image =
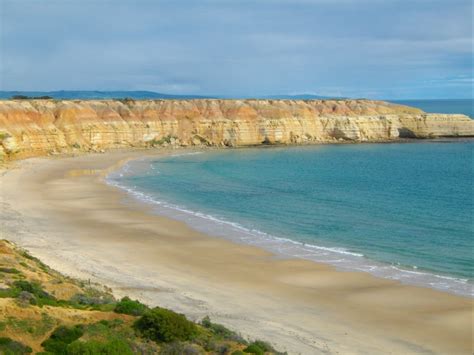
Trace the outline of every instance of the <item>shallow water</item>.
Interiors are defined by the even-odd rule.
[[[401,280],[406,283],[428,286],[463,295],[472,295],[473,253],[472,224],[473,140],[453,142],[437,142],[382,144],[326,145],[305,147],[222,150],[171,156],[158,159],[131,162],[121,171],[109,176],[109,183],[126,189],[136,197],[153,204],[157,213],[184,221],[200,231],[269,249],[280,256],[295,256],[336,265],[339,269],[368,271],[378,276]]]

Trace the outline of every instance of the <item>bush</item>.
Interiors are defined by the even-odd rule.
[[[7,289],[0,289],[0,298],[15,298],[22,292],[14,288],[9,288]]]
[[[17,296],[16,300],[19,305],[25,307],[30,304],[34,305],[38,303],[37,302],[35,296],[29,292],[25,291],[21,291],[19,295]]]
[[[20,271],[14,268],[2,267],[0,267],[0,272],[7,273],[16,274],[20,274]]]
[[[132,98],[127,97],[123,98],[117,98],[113,100],[119,101],[124,104],[126,105],[132,103],[133,103],[136,101]]]
[[[218,355],[225,355],[229,354],[231,347],[229,344],[221,344],[215,349],[215,353]]]
[[[78,339],[84,334],[83,326],[79,325],[75,325],[77,326],[69,327],[61,326],[57,328],[53,332],[50,337],[41,344],[46,351],[56,354],[67,354],[67,349],[68,345]]]
[[[202,319],[201,324],[203,327],[209,330],[216,336],[219,338],[229,340],[235,341],[237,342],[246,344],[246,342],[240,335],[233,331],[228,329],[224,326],[220,324],[212,323],[209,317],[207,315],[206,317]]]
[[[126,342],[121,340],[116,339],[105,343],[100,342],[93,340],[85,342],[78,340],[73,342],[67,346],[67,354],[70,355],[119,355],[134,355],[130,347]]]
[[[0,337],[0,353],[3,354],[8,355],[23,354],[27,354],[32,353],[32,349],[30,347],[6,337]]]
[[[19,295],[25,295],[25,292],[32,295],[30,303],[37,305],[41,307],[44,305],[48,305],[56,307],[62,307],[71,306],[70,302],[63,300],[57,300],[56,298],[45,291],[42,288],[38,283],[31,283],[24,280],[14,281],[12,288],[5,294],[0,296],[1,297],[6,297],[10,293],[10,297],[16,298],[21,296]]]
[[[276,351],[269,343],[259,340],[255,340],[257,341],[252,342],[248,347],[243,350],[245,353],[260,354],[258,355],[268,352],[276,353]]]
[[[42,289],[40,285],[36,283],[31,283],[27,281],[23,280],[21,280],[13,282],[13,287],[21,292],[24,291],[31,293],[31,294],[40,299],[44,299],[55,300],[55,298]]]
[[[14,95],[10,97],[12,98],[10,99],[15,100],[19,100],[36,99],[52,99],[52,97],[48,96],[31,96],[31,97],[24,95]]]
[[[200,353],[201,352],[191,345],[186,343],[177,342],[173,342],[162,347],[160,354],[165,355],[199,355]]]
[[[276,350],[268,343],[264,341],[260,340],[255,340],[252,344],[257,346],[265,352],[276,352]]]
[[[153,146],[166,144],[170,144],[173,138],[175,140],[178,138],[175,136],[169,135],[164,137],[163,137],[160,139],[156,139],[156,138],[149,142]]]
[[[264,355],[265,351],[258,346],[259,345],[254,344],[250,344],[248,347],[243,350],[246,353],[248,353],[260,355]]]
[[[93,306],[111,304],[113,303],[113,299],[101,295],[95,296],[96,295],[90,296],[86,294],[75,294],[69,301],[73,304],[82,305]]]
[[[157,307],[144,313],[142,317],[135,322],[136,329],[145,337],[157,342],[166,342],[190,340],[196,336],[197,332],[197,328],[195,324],[187,320],[185,316],[163,308]]]
[[[149,309],[148,307],[137,300],[132,300],[127,297],[123,297],[120,301],[115,307],[114,312],[122,314],[126,314],[134,316],[140,316],[144,314]]]

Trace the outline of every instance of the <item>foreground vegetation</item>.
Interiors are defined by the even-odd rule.
[[[66,355],[87,354],[91,355],[98,354],[230,354],[234,355],[251,354],[279,354],[270,345],[262,341],[255,341],[250,343],[235,332],[219,324],[213,323],[207,316],[199,323],[189,321],[184,315],[159,307],[151,308],[140,302],[127,297],[117,300],[113,297],[110,290],[102,286],[69,278],[51,269],[40,261],[7,241],[0,241],[0,354],[62,354]]]

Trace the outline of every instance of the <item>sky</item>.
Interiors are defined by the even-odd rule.
[[[147,90],[164,93],[244,97],[283,94],[314,94],[328,96],[403,99],[438,98],[472,98],[473,72],[473,8],[470,0],[197,0],[152,1],[148,0],[0,0],[0,90],[44,91],[61,90]]]

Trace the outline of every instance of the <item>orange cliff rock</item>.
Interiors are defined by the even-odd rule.
[[[264,143],[279,143],[288,144],[345,141],[363,142],[395,140],[405,137],[420,138],[466,136],[474,136],[474,121],[465,115],[427,114],[418,109],[380,101],[360,100],[231,100],[208,99],[204,100],[8,100],[0,101],[0,155],[4,158],[17,158],[78,150],[83,151],[93,151],[124,147],[143,147],[157,145],[192,145],[235,146],[256,145]]]

